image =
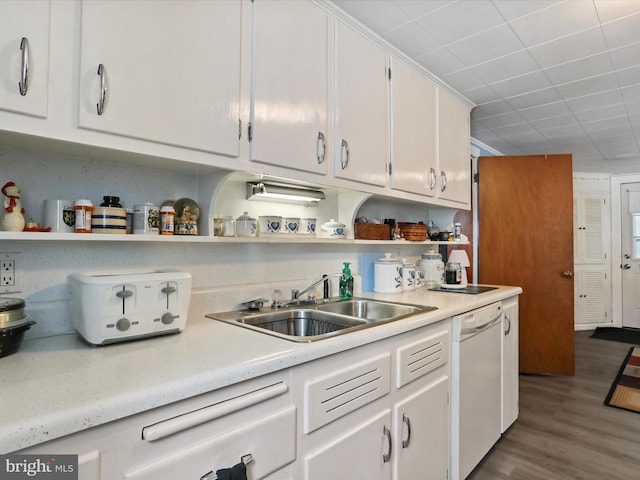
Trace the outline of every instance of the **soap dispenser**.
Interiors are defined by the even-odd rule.
[[[339,282],[339,295],[340,299],[349,299],[353,297],[353,289],[354,281],[349,267],[350,263],[348,262],[344,262],[344,267],[342,271],[342,275]]]

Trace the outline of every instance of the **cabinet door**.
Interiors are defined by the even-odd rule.
[[[611,322],[608,312],[610,310],[611,298],[609,284],[607,277],[606,267],[590,266],[580,266],[576,265],[574,275],[574,318],[575,324],[598,324]]]
[[[315,451],[311,452],[304,457],[304,479],[309,480],[349,478],[351,480],[378,480],[389,479],[391,472],[390,464],[391,456],[387,461],[383,456],[391,453],[391,443],[389,430],[391,426],[391,412],[388,408],[363,423],[355,425],[341,437]]]
[[[254,2],[254,28],[253,81],[251,160],[322,174],[326,174],[329,157],[329,145],[327,105],[329,80],[328,73],[329,21],[327,14],[308,1],[290,0],[279,1],[262,0]]]
[[[502,352],[502,414],[501,433],[505,432],[513,422],[517,419],[519,410],[519,356],[518,337],[519,333],[518,300],[516,299],[503,302],[503,323]]]
[[[437,195],[436,118],[436,87],[423,76],[401,62],[393,62],[391,83],[392,95],[392,160],[391,187],[395,189],[423,195],[433,196]]]
[[[0,5],[0,109],[46,118],[48,111],[49,41],[50,1],[3,0]],[[27,65],[27,89],[21,88],[24,65]]]
[[[95,1],[82,2],[79,126],[85,128],[232,156],[238,156],[239,147],[241,2],[232,1],[175,1],[151,2],[138,0],[120,1]],[[97,112],[103,78],[106,86],[106,97],[102,114]],[[102,76],[98,74],[99,65],[103,65]]]
[[[417,479],[444,480],[448,478],[449,456],[449,376],[442,376],[435,381],[394,406],[394,463],[393,476],[394,480]]]
[[[470,149],[470,113],[467,107],[443,89],[438,90],[438,131],[439,153],[439,198],[453,201],[470,207],[471,176]]]
[[[388,91],[387,56],[381,49],[343,24],[336,23],[336,74],[335,111],[335,152],[334,171],[336,177],[382,186],[387,185],[388,147]]]
[[[604,234],[605,235],[604,221],[605,217],[606,199],[605,195],[595,194],[582,194],[574,196],[574,259],[575,263],[580,263],[601,264],[605,262],[606,258]]]

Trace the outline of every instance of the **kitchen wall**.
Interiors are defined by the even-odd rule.
[[[22,252],[24,279],[22,293],[4,295],[22,298],[27,302],[27,312],[37,323],[27,334],[26,339],[72,331],[68,307],[69,293],[66,276],[74,271],[174,268],[189,272],[194,277],[190,319],[208,312],[235,309],[240,302],[262,296],[270,298],[273,288],[280,288],[287,296],[292,288],[303,288],[324,273],[340,272],[343,260],[352,262],[354,273],[359,274],[360,255],[392,253],[397,256],[417,259],[425,249],[424,245],[403,244],[388,246],[320,243],[306,244],[221,243],[91,241],[90,237],[74,240],[55,241],[52,233],[33,233],[48,239],[43,241],[0,240],[0,252]],[[161,204],[164,200],[184,197],[197,198],[198,179],[196,174],[112,163],[86,158],[75,158],[0,147],[0,182],[13,181],[21,187],[26,220],[42,221],[42,200],[50,198],[89,198],[98,206],[104,194],[120,196],[125,207],[147,201]],[[416,221],[429,219],[429,209],[424,205],[404,206],[369,200],[362,208],[366,215],[405,216],[400,218]],[[440,209],[437,215],[447,221],[446,209]]]

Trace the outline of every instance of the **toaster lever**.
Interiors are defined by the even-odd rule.
[[[124,290],[124,289],[120,291],[117,291],[115,295],[120,298],[127,298],[133,295],[133,292],[129,290]]]
[[[177,289],[175,287],[167,285],[166,287],[162,288],[161,292],[168,295],[169,294],[176,292]]]

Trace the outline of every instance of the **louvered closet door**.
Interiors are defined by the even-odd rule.
[[[575,283],[575,299],[574,303],[575,309],[575,324],[595,324],[609,322],[611,321],[608,311],[610,303],[610,290],[606,287],[607,283],[606,272],[603,267],[593,266],[576,266],[574,279]]]
[[[603,221],[605,217],[606,199],[601,195],[577,195],[574,199],[574,254],[576,263],[600,264],[605,262],[606,256],[604,241],[605,226]]]

